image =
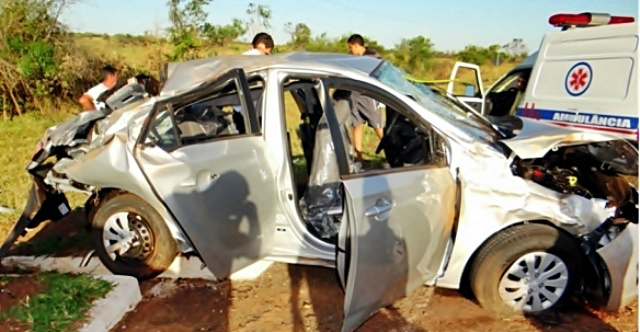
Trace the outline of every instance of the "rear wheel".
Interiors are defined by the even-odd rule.
[[[471,270],[471,288],[477,299],[484,308],[500,314],[516,313],[535,314],[551,311],[561,306],[572,294],[579,278],[577,274],[581,267],[582,256],[571,239],[555,228],[539,224],[528,224],[503,231],[491,240],[480,250]]]
[[[104,265],[113,273],[133,276],[142,279],[151,278],[161,273],[167,269],[175,258],[177,251],[176,243],[162,218],[151,206],[135,195],[113,192],[106,196],[96,211],[92,221],[92,236],[97,254]]]

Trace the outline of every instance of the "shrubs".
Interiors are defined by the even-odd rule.
[[[179,61],[240,52],[247,47],[233,42],[248,31],[250,22],[234,19],[228,25],[214,25],[206,22],[208,14],[204,8],[213,0],[167,0],[171,25],[166,38],[148,33],[142,36],[126,34],[109,35],[89,33],[70,33],[59,21],[60,13],[74,0],[0,0],[0,113],[6,118],[22,114],[25,110],[47,111],[56,110],[60,104],[70,100],[75,101],[83,92],[100,81],[101,68],[108,63],[118,68],[122,80],[141,72],[158,78],[166,61]],[[367,40],[367,46],[380,54],[415,77],[422,78],[447,78],[450,72],[449,61],[436,61],[434,46],[427,37],[419,36],[409,39],[404,39],[392,49],[386,49],[374,40]],[[313,38],[310,27],[303,23],[299,23],[294,27],[292,23],[285,26],[292,38],[288,44],[276,47],[276,52],[298,51],[347,53],[347,34],[339,38],[329,38],[325,33]],[[483,64],[503,53],[498,45],[485,48],[471,46],[454,55],[464,61]],[[250,4],[247,12],[255,26],[250,28],[267,27],[272,12],[267,6]],[[502,47],[516,54],[524,49],[521,40],[515,39],[513,43]],[[107,46],[101,49],[98,44]],[[128,56],[127,62],[123,56]]]
[[[66,0],[0,0],[0,111],[5,119],[21,114],[28,110],[45,111],[58,107],[60,103],[70,99],[76,99],[88,88],[100,81],[100,70],[107,62],[117,67],[125,78],[136,71],[119,58],[102,56],[82,49],[76,45],[73,37],[59,21],[59,16],[66,6],[74,1]],[[123,35],[116,38],[119,43],[134,43],[137,37]]]

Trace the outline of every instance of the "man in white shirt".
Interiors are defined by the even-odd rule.
[[[260,32],[253,37],[252,44],[252,49],[243,53],[243,55],[271,55],[274,47],[274,43],[273,39],[268,33]]]
[[[115,86],[117,82],[117,71],[113,66],[108,65],[102,68],[102,75],[103,79],[101,83],[93,87],[86,92],[80,97],[78,101],[82,106],[84,110],[100,110],[106,107],[103,101],[98,101],[98,97]]]
[[[251,45],[252,45],[252,49],[241,54],[244,55],[271,55],[272,51],[274,47],[274,42],[272,37],[268,34],[264,32],[260,32],[254,36]],[[236,105],[232,107],[236,113],[242,113],[242,109],[240,105]],[[254,108],[257,104],[257,99],[254,103]]]

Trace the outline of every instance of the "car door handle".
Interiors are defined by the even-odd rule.
[[[389,212],[392,208],[393,206],[392,202],[389,201],[385,199],[379,199],[374,206],[373,206],[369,208],[365,211],[365,216],[368,217],[378,217],[384,214]]]
[[[217,181],[219,177],[220,176],[216,173],[212,173],[204,174],[200,173],[196,178],[193,178],[183,182],[180,185],[183,187],[194,187],[199,185],[197,184],[205,184],[209,185]]]

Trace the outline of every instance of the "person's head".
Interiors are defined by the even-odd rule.
[[[525,92],[530,73],[526,72],[523,72],[519,77],[516,86],[517,90],[521,92]]]
[[[269,55],[273,52],[274,44],[273,38],[268,34],[263,32],[259,32],[261,33],[256,34],[253,39],[251,44],[253,49],[257,49],[262,55]]]
[[[364,39],[361,35],[357,34],[353,34],[348,38],[347,43],[350,55],[351,54],[360,56],[364,54],[366,50]]]
[[[117,82],[117,73],[118,75],[117,69],[110,65],[107,65],[102,68],[102,83],[109,89],[113,88],[116,84]]]

